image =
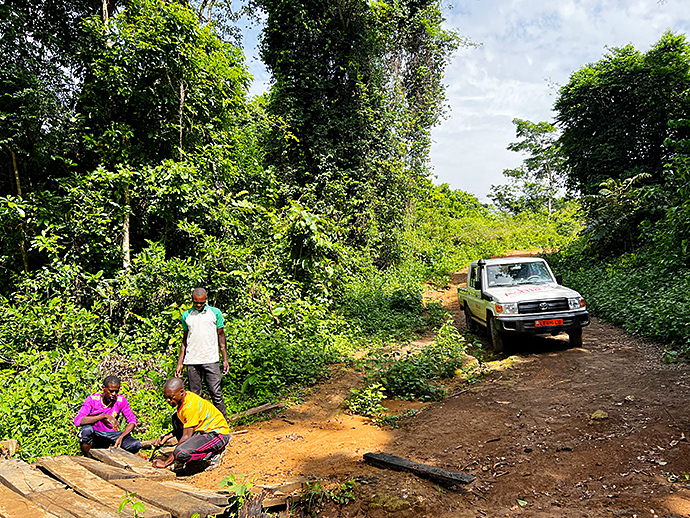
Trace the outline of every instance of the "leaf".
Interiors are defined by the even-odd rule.
[[[517,499],[517,503],[521,506],[525,506],[529,504],[527,502],[523,500]]]
[[[659,461],[658,464],[662,466],[664,466],[668,464],[668,462],[664,461]]]

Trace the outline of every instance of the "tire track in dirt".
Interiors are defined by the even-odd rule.
[[[318,516],[375,518],[392,517],[564,516],[571,517],[690,517],[690,488],[684,474],[690,472],[690,417],[686,406],[690,395],[690,370],[686,364],[664,364],[659,346],[632,336],[595,318],[584,333],[584,346],[579,349],[568,349],[567,337],[535,337],[519,341],[511,353],[466,390],[457,381],[446,384],[451,393],[460,392],[457,396],[424,407],[416,416],[404,419],[400,428],[383,430],[372,425],[368,419],[343,413],[342,405],[351,388],[361,386],[363,374],[335,366],[330,380],[314,388],[310,397],[270,420],[252,425],[229,446],[220,469],[195,476],[191,482],[203,487],[214,487],[229,473],[251,474],[257,484],[276,484],[301,476],[322,478],[325,489],[334,488],[351,478],[358,480],[355,502],[344,507],[328,504]],[[376,469],[361,462],[366,451],[384,451],[413,460],[474,475],[477,479],[459,492],[450,492],[409,474]],[[446,289],[428,293],[429,299],[440,300],[453,316],[457,327],[464,330],[464,319],[456,297],[457,284],[464,281],[462,272],[456,273]]]

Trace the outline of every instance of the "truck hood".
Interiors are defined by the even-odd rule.
[[[555,284],[525,284],[518,286],[511,286],[493,287],[485,290],[485,293],[489,294],[498,302],[510,302],[529,301],[559,298],[571,298],[580,297],[579,293],[567,287]]]

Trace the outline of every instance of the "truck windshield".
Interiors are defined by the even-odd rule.
[[[491,265],[487,266],[487,279],[489,287],[496,286],[507,286],[527,284],[538,284],[555,282],[545,264],[541,262],[530,262],[526,263],[515,263],[499,265]]]

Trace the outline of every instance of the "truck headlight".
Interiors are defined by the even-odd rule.
[[[569,305],[570,310],[586,308],[585,307],[585,301],[583,298],[579,297],[580,298],[570,298],[568,299]]]
[[[518,303],[506,303],[500,304],[496,303],[495,306],[496,313],[507,314],[518,314]]]

